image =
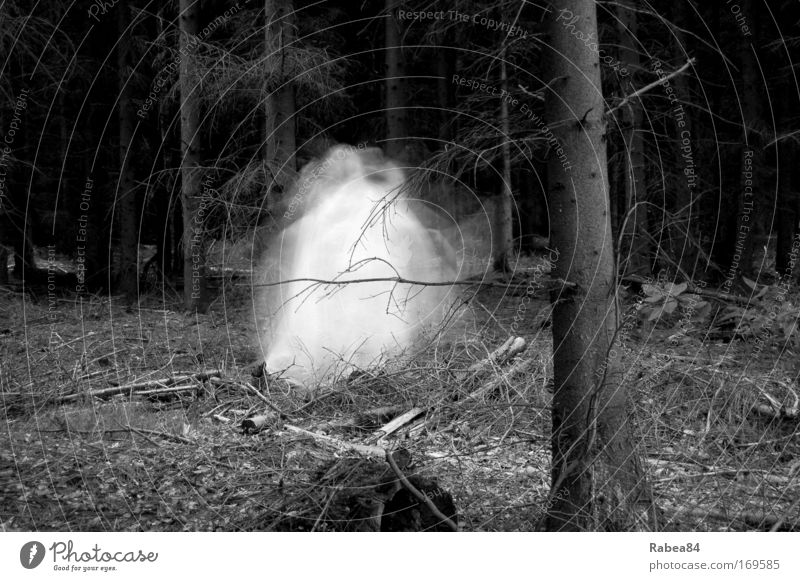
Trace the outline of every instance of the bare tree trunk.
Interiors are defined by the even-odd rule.
[[[135,180],[130,160],[135,120],[135,113],[131,99],[129,82],[131,41],[130,34],[130,14],[128,0],[121,0],[117,8],[119,40],[117,47],[119,106],[118,114],[120,139],[119,146],[120,172],[117,194],[116,208],[120,227],[120,275],[119,282],[120,288],[125,294],[128,302],[134,302],[138,295],[138,244],[137,227],[138,217],[135,188]]]
[[[287,64],[288,52],[287,46],[291,46],[296,37],[293,0],[265,0],[265,12],[268,23],[265,29],[265,44],[267,48],[271,74],[277,79],[277,88],[268,95],[265,104],[266,109],[265,114],[265,156],[267,164],[275,171],[276,180],[281,187],[286,187],[294,177],[296,169],[296,125],[295,112],[296,106],[294,81],[290,79],[291,69]]]
[[[182,56],[179,73],[180,77],[181,141],[182,161],[181,165],[182,185],[181,197],[183,216],[183,259],[184,301],[185,307],[189,312],[202,311],[206,308],[205,243],[204,217],[200,213],[201,178],[200,121],[200,101],[199,88],[196,83],[195,63],[199,25],[200,0],[180,0],[180,51]]]
[[[694,195],[695,188],[691,187],[687,178],[677,189],[677,202],[678,218],[681,222],[676,229],[675,242],[674,247],[679,255],[679,265],[693,279],[697,268],[698,251],[691,241],[692,237],[695,243],[699,242],[701,229],[698,217],[699,208]],[[698,144],[694,137],[693,118],[693,111],[690,107],[683,108],[683,102],[690,103],[690,84],[688,75],[679,75],[673,79],[680,104],[674,108],[681,107],[682,118],[678,139],[688,139],[693,159],[700,157],[696,148]],[[675,59],[678,63],[688,58],[687,52],[693,45],[693,39],[686,36],[682,29],[689,25],[689,17],[686,3],[678,2],[674,4],[677,27],[675,31]]]
[[[637,98],[620,110],[620,125],[623,129],[624,148],[623,155],[623,172],[625,200],[623,217],[628,217],[624,224],[624,230],[619,234],[623,237],[622,254],[619,259],[624,265],[623,271],[626,275],[633,274],[645,276],[650,273],[650,246],[647,234],[647,206],[640,203],[646,201],[646,182],[644,156],[644,144],[642,122],[643,117],[641,102]],[[620,59],[633,76],[640,68],[639,52],[636,46],[637,30],[637,18],[630,0],[623,0],[615,6],[619,21],[620,45]],[[633,92],[636,88],[629,84],[628,91]]]
[[[800,231],[800,189],[794,175],[796,163],[797,148],[792,139],[786,138],[777,142],[777,160],[778,164],[777,175],[777,220],[776,269],[779,276],[788,278],[785,282],[800,280],[800,266],[791,264],[791,255],[794,238]],[[775,93],[784,96],[779,101],[779,121],[778,126],[785,130],[791,126],[791,120],[797,107],[797,96],[791,96],[788,81],[778,85]]]
[[[755,45],[748,42],[740,42],[741,70],[742,111],[743,134],[738,207],[739,211],[736,233],[736,243],[732,267],[747,276],[756,275],[761,268],[754,269],[753,264],[754,250],[758,237],[764,230],[763,220],[767,212],[765,196],[756,196],[758,175],[762,166],[763,152],[760,135],[757,130],[761,122],[761,101],[758,88],[762,85],[754,53]],[[751,0],[743,0],[742,12],[752,18],[754,30],[758,31],[759,18]]]
[[[506,64],[506,51],[504,50],[500,57],[501,85],[501,104],[500,123],[501,127],[503,180],[501,192],[497,198],[494,209],[493,240],[493,266],[496,271],[504,273],[509,272],[509,257],[513,244],[513,196],[511,184],[510,126],[507,96],[508,92],[508,82]]]
[[[631,530],[645,526],[651,502],[633,440],[633,426],[616,350],[611,350],[617,318],[614,296],[613,240],[608,199],[604,110],[598,54],[588,49],[570,32],[579,31],[587,38],[597,35],[596,9],[593,0],[563,0],[548,13],[547,30],[551,49],[546,52],[548,79],[553,79],[546,101],[546,121],[568,159],[550,156],[548,174],[551,215],[551,244],[558,253],[554,275],[575,285],[553,295],[554,385],[552,447],[553,454],[552,485],[547,521],[548,530]]]
[[[385,0],[385,7],[387,14],[385,18],[385,101],[386,123],[386,153],[393,158],[400,158],[403,153],[407,133],[405,109],[406,104],[405,65],[401,43],[400,24],[396,17],[396,9],[398,5],[398,0]]]
[[[452,139],[453,131],[453,115],[452,110],[454,102],[454,86],[451,79],[453,68],[452,56],[450,52],[444,48],[446,40],[445,34],[440,34],[436,51],[437,97],[437,105],[440,109],[439,114],[439,131],[438,136],[441,141],[448,141]]]
[[[790,266],[793,238],[798,231],[800,216],[800,193],[792,178],[792,166],[795,162],[796,156],[796,148],[791,140],[787,139],[779,143],[778,158],[778,188],[777,229],[776,270],[780,276],[793,277],[796,281],[800,270],[796,264],[794,270]]]

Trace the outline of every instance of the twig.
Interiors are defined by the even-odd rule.
[[[313,429],[320,430],[326,430],[334,429],[363,427],[366,422],[373,422],[373,425],[380,421],[386,417],[394,417],[401,413],[406,407],[402,405],[393,405],[380,407],[365,411],[342,419],[326,421],[315,425]]]
[[[506,282],[500,283],[485,281],[472,281],[468,280],[460,281],[445,281],[441,282],[421,281],[399,277],[377,277],[347,280],[329,280],[313,278],[298,278],[269,283],[262,283],[247,285],[254,287],[271,287],[301,282],[306,282],[321,285],[331,285],[340,286],[344,285],[381,282],[389,282],[397,284],[405,284],[419,286],[477,286],[491,288],[507,288],[512,285]],[[577,284],[560,279],[543,279],[543,284],[539,289],[543,292],[551,288],[545,287],[544,283],[552,283],[553,288],[573,288]]]
[[[385,450],[385,459],[390,466],[397,477],[406,489],[416,498],[421,502],[426,505],[429,510],[442,522],[446,524],[453,532],[458,532],[458,526],[448,517],[439,510],[429,497],[423,494],[415,487],[410,483],[398,466],[389,450]]]
[[[276,406],[256,388],[247,382],[237,383],[239,382],[225,382],[225,384],[241,388],[254,394],[271,409],[279,415],[283,420],[288,416],[283,411]]]
[[[128,384],[62,396],[55,401],[61,403],[75,400],[86,396],[91,397],[104,397],[126,393],[132,394],[154,388],[159,390],[176,386],[176,384],[192,380],[203,381],[208,379],[213,376],[220,376],[220,370],[207,371],[190,375],[177,376],[161,380],[153,380],[144,382]]]
[[[626,96],[614,107],[608,110],[606,114],[610,114],[624,106],[632,99],[638,97],[656,87],[682,73],[695,63],[695,59],[691,57],[683,66],[662,78],[660,78]]]
[[[196,384],[189,384],[191,385],[186,385],[170,387],[166,387],[161,389],[157,389],[141,391],[137,391],[137,395],[145,397],[150,397],[160,395],[168,395],[185,391],[192,391],[197,390],[200,386]]]

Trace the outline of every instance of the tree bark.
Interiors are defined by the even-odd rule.
[[[787,138],[778,142],[777,146],[778,150],[777,187],[778,194],[777,221],[776,269],[779,276],[786,277],[787,281],[800,279],[800,267],[796,263],[792,269],[791,260],[792,248],[795,236],[800,230],[800,192],[797,184],[793,178],[793,172],[797,149],[792,139]],[[785,100],[781,104],[781,122],[779,126],[785,128],[790,127],[790,117],[793,113],[792,108],[786,101],[791,100],[788,96],[788,86]],[[791,99],[792,106],[795,100]]]
[[[643,117],[641,101],[635,98],[628,106],[620,109],[620,125],[623,129],[623,160],[624,170],[622,174],[625,196],[623,217],[624,229],[620,234],[623,238],[619,260],[624,264],[623,275],[636,275],[647,276],[650,272],[650,246],[647,234],[647,206],[639,203],[646,201],[646,182],[644,156],[644,145],[642,121]],[[623,0],[615,7],[619,22],[620,50],[620,60],[630,72],[632,78],[640,68],[639,52],[636,46],[637,32],[637,23],[636,14],[630,0]],[[635,91],[635,87],[628,81],[627,93]]]
[[[493,259],[494,270],[503,273],[509,273],[509,255],[512,250],[513,242],[513,196],[511,184],[510,126],[508,104],[506,97],[508,93],[508,82],[506,64],[506,50],[501,53],[500,62],[501,106],[500,119],[501,131],[502,173],[503,177],[501,191],[496,200],[494,211],[494,221],[492,233]]]
[[[274,172],[277,183],[283,188],[287,187],[296,174],[296,123],[295,112],[296,106],[294,81],[290,77],[292,73],[287,61],[289,48],[296,38],[293,0],[265,0],[265,12],[268,23],[265,29],[265,44],[268,56],[270,74],[274,75],[276,88],[266,97],[265,110],[265,155],[267,164]]]
[[[761,83],[754,52],[756,46],[744,40],[740,43],[741,67],[742,117],[743,133],[738,206],[739,210],[736,233],[736,244],[731,268],[740,271],[744,276],[755,277],[761,268],[753,266],[754,249],[758,238],[764,230],[763,222],[768,210],[765,206],[769,201],[760,196],[756,197],[758,174],[762,164],[763,156],[762,141],[757,130],[761,125],[761,101],[758,89]],[[752,0],[743,0],[741,11],[751,17],[756,36],[758,29],[758,11],[754,10]]]
[[[184,303],[187,310],[191,312],[206,310],[205,246],[203,220],[204,216],[200,212],[201,177],[200,120],[200,97],[195,74],[195,59],[199,21],[200,0],[180,0],[180,50],[182,57],[179,70],[180,80],[181,142],[182,159],[181,164],[182,187],[181,196],[183,219],[183,257]]]
[[[389,157],[398,158],[402,156],[407,135],[405,108],[406,104],[405,65],[401,41],[400,24],[396,17],[396,9],[398,5],[398,0],[386,0],[385,7],[387,13],[385,19],[385,104],[386,126],[386,151]]]
[[[676,218],[681,222],[675,229],[674,243],[673,247],[678,254],[678,264],[693,280],[698,266],[697,262],[698,252],[693,243],[697,243],[700,239],[701,225],[698,214],[698,205],[694,194],[696,187],[691,187],[688,178],[677,190]],[[693,117],[695,113],[691,107],[683,107],[684,103],[690,103],[690,77],[686,75],[679,75],[674,78],[675,89],[679,100],[673,111],[681,106],[683,125],[678,132],[677,138],[688,137],[694,160],[699,158],[698,144],[694,137]],[[684,34],[683,29],[691,25],[686,2],[674,3],[677,28],[675,32],[675,61],[679,63],[688,59],[687,51],[691,50],[693,38]]]
[[[453,134],[453,109],[455,93],[454,86],[451,79],[453,70],[453,61],[451,52],[446,47],[446,34],[440,33],[435,57],[436,61],[437,87],[437,105],[439,109],[439,127],[438,138],[444,142],[451,141]]]
[[[134,173],[130,160],[135,122],[135,111],[131,100],[129,79],[131,43],[130,30],[130,13],[128,0],[121,0],[117,8],[119,41],[117,51],[119,108],[118,112],[119,130],[119,154],[120,172],[117,190],[116,205],[120,229],[120,271],[119,286],[129,303],[136,301],[138,296],[138,241],[137,230],[138,216],[136,198]]]
[[[552,79],[546,99],[546,122],[567,159],[551,156],[548,167],[551,220],[551,244],[558,253],[554,275],[573,284],[575,289],[554,292],[553,301],[554,382],[552,448],[552,486],[546,526],[550,530],[632,530],[645,526],[651,502],[633,440],[633,421],[629,411],[616,349],[611,349],[617,321],[614,293],[613,243],[608,194],[604,110],[598,54],[588,49],[570,32],[579,31],[586,37],[597,36],[596,8],[593,0],[566,0],[551,6],[546,27],[551,49],[546,52],[548,79]]]

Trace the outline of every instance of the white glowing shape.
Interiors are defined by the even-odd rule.
[[[299,193],[308,197],[310,209],[280,236],[280,256],[276,262],[282,265],[280,280],[311,279],[330,281],[357,281],[367,279],[402,279],[430,282],[452,281],[454,256],[451,249],[435,243],[431,235],[415,216],[407,200],[397,195],[405,177],[398,168],[382,160],[376,165],[375,154],[335,147],[321,164],[323,171],[301,177]],[[273,306],[272,329],[264,331],[260,339],[267,370],[311,386],[318,380],[379,363],[385,355],[401,353],[414,343],[423,325],[437,323],[447,307],[448,287],[429,287],[383,280],[340,285],[322,284],[306,281],[282,284],[262,302]]]

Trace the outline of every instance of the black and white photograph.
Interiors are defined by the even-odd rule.
[[[449,535],[376,535],[389,532],[526,533],[525,546],[566,533],[637,533],[635,550],[643,562],[636,579],[655,572],[682,579],[657,559],[710,561],[703,534],[753,532],[754,554],[714,554],[718,578],[786,578],[789,553],[764,549],[800,531],[800,73],[800,3],[787,0],[449,0],[0,0],[0,538],[8,539],[10,580],[40,565],[52,571],[159,576],[151,533],[269,533],[298,545],[323,533],[370,533],[343,542],[450,544]],[[114,550],[103,548],[121,533],[138,533]],[[581,561],[567,551],[544,559]]]

